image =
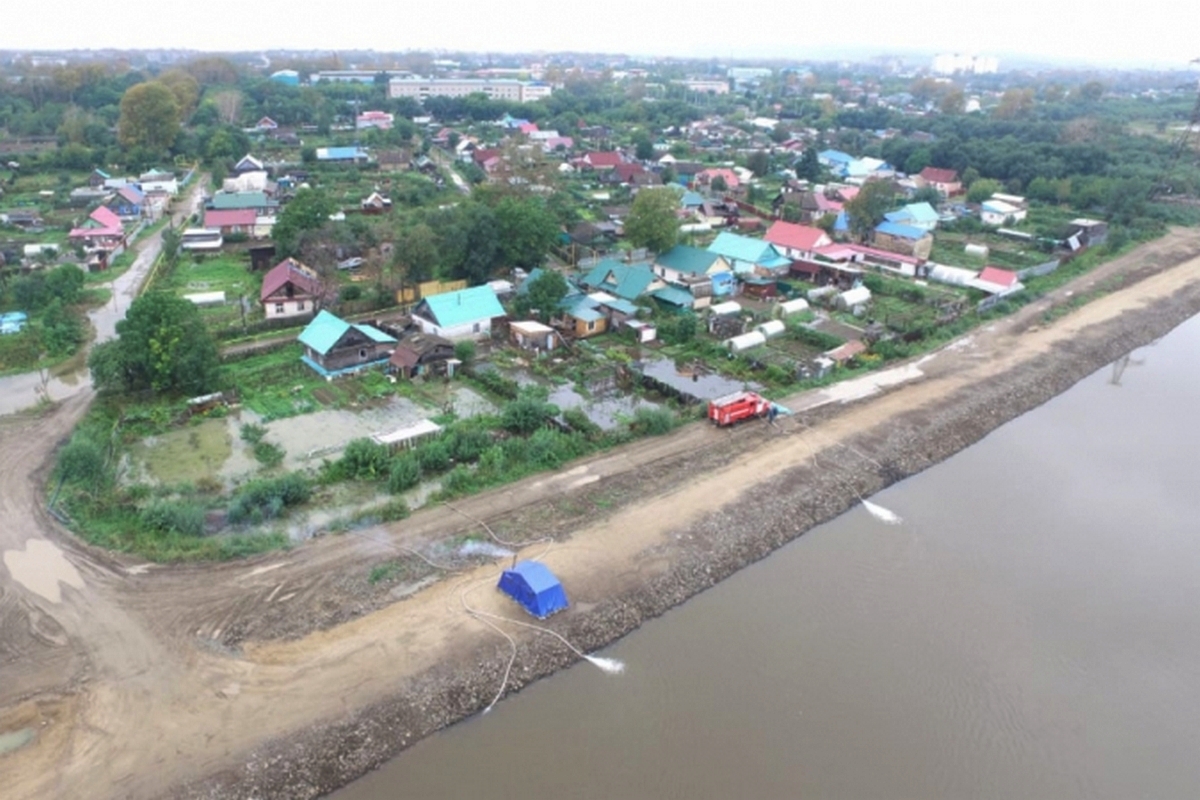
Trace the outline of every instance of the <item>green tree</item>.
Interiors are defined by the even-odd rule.
[[[810,144],[803,152],[795,167],[797,178],[814,182],[820,180],[822,168],[818,158],[818,153],[817,148],[814,144]]]
[[[440,257],[437,236],[427,223],[420,222],[401,231],[395,240],[394,247],[393,264],[401,273],[407,283],[417,283],[432,279]]]
[[[747,158],[746,165],[757,177],[761,177],[767,174],[770,170],[771,166],[770,157],[765,151],[757,150],[750,154]]]
[[[967,193],[967,201],[971,203],[982,203],[992,196],[994,193],[1003,191],[1003,186],[999,181],[991,179],[979,179],[973,183]]]
[[[80,268],[72,264],[63,264],[47,272],[45,276],[45,290],[51,297],[59,299],[64,305],[70,305],[78,302],[85,280],[85,274]]]
[[[158,392],[174,392],[196,395],[215,390],[218,378],[219,360],[216,344],[204,324],[196,306],[187,300],[166,293],[152,292],[135,299],[125,318],[117,323],[117,338],[94,347],[88,361],[95,385],[102,391],[125,392],[149,391]]]
[[[118,122],[118,138],[123,147],[141,146],[154,151],[162,152],[173,144],[180,131],[180,109],[174,93],[166,86],[158,82],[148,82],[134,85],[125,92],[120,101],[120,114]]]
[[[529,309],[536,310],[542,321],[548,321],[562,299],[566,296],[569,286],[561,273],[549,269],[543,271],[538,277],[528,283],[524,297]]]
[[[298,252],[302,235],[306,232],[318,230],[328,222],[330,217],[337,209],[333,201],[322,190],[309,188],[300,190],[295,197],[284,207],[273,230],[273,235],[280,254],[284,256],[292,256]]]
[[[911,202],[916,203],[926,202],[935,207],[942,202],[943,198],[939,190],[932,186],[924,186],[916,191],[911,198]]]
[[[904,172],[910,175],[916,175],[930,165],[932,156],[928,148],[921,147],[915,150],[907,157],[901,166]]]
[[[883,220],[884,214],[892,208],[894,201],[894,187],[889,181],[869,181],[860,190],[856,197],[844,205],[851,233],[861,240],[865,240],[873,229]]]
[[[501,198],[494,210],[500,244],[500,256],[505,266],[518,267],[530,269],[541,265],[558,235],[558,223],[543,201],[537,198],[521,199],[511,196]]]
[[[651,160],[654,155],[654,150],[653,143],[649,135],[646,131],[639,131],[633,135],[633,142],[635,146],[635,155],[638,160],[645,161]]]
[[[963,91],[957,88],[953,88],[944,94],[939,103],[940,111],[944,114],[950,115],[961,114],[965,109],[965,96]]]
[[[189,73],[181,69],[175,68],[165,72],[156,80],[172,92],[180,111],[181,119],[187,120],[195,110],[200,96],[201,90],[198,81]]]
[[[724,177],[720,175],[714,177],[710,183],[710,187],[713,192],[722,193],[728,190],[728,186]]]
[[[675,191],[669,188],[654,188],[640,190],[631,206],[624,228],[626,238],[636,247],[645,247],[658,254],[676,245],[679,227],[679,220],[675,213],[679,203],[679,198]]]

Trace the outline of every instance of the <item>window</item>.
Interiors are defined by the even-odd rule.
[[[304,311],[305,309],[305,302],[301,300],[297,302],[297,310],[300,311]]]
[[[480,323],[474,323],[473,328],[473,332],[475,333],[479,333],[481,329],[481,327]]]
[[[360,359],[364,359],[364,361],[367,357],[367,351],[364,347],[364,349],[360,349],[359,354]]]
[[[275,313],[280,314],[284,313],[284,303],[275,303]]]
[[[595,328],[595,321],[591,320],[590,319],[587,323],[587,330],[592,332]]]

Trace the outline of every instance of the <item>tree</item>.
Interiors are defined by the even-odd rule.
[[[995,193],[1003,190],[1003,186],[999,181],[992,179],[979,179],[974,182],[967,193],[967,201],[971,203],[981,203],[987,200]]]
[[[63,264],[47,272],[45,276],[45,289],[50,296],[59,300],[65,305],[70,305],[78,301],[81,292],[85,281],[85,274],[80,268],[72,264]]]
[[[797,178],[814,182],[819,181],[821,174],[821,165],[819,161],[817,149],[815,145],[807,146],[795,166]]]
[[[950,115],[961,114],[965,109],[965,97],[964,93],[961,89],[955,88],[947,92],[941,99],[939,105],[940,111],[944,114]]]
[[[125,318],[117,323],[117,339],[95,346],[89,359],[94,383],[102,391],[125,392],[149,391],[158,392],[174,392],[195,395],[215,390],[217,384],[219,360],[216,344],[204,324],[196,305],[171,294],[152,292],[135,299]]]
[[[192,75],[181,69],[176,68],[164,72],[157,81],[167,87],[175,97],[182,119],[187,120],[195,110],[201,92],[199,83]]]
[[[530,269],[541,265],[559,233],[557,221],[543,201],[537,198],[523,199],[510,196],[500,200],[494,210],[500,241],[500,255],[504,265]]]
[[[639,191],[631,206],[624,228],[626,238],[636,247],[645,247],[654,252],[659,253],[667,250],[675,245],[678,237],[679,221],[676,215],[679,199],[675,191],[669,188],[652,188]]]
[[[724,177],[720,175],[716,175],[710,182],[710,187],[713,192],[722,193],[728,190],[728,186]]]
[[[1034,107],[1034,91],[1028,88],[1024,89],[1010,88],[1004,92],[998,105],[993,112],[997,119],[1016,119],[1028,116]]]
[[[893,205],[894,187],[889,181],[869,181],[860,190],[856,197],[845,204],[850,231],[861,240],[865,240],[870,233],[883,219],[885,214]]]
[[[273,235],[281,256],[294,255],[299,249],[301,236],[305,232],[319,229],[329,221],[329,217],[337,210],[332,200],[322,191],[318,189],[308,188],[299,190],[296,196],[283,209],[273,230]]]
[[[407,282],[418,283],[432,278],[440,258],[437,237],[433,230],[423,221],[401,231],[394,242],[393,266],[399,269]]]
[[[649,134],[644,131],[639,131],[633,135],[633,140],[635,147],[635,155],[638,160],[643,161],[648,161],[652,159],[654,155],[654,146]]]
[[[913,151],[905,160],[902,165],[904,172],[910,175],[916,175],[929,166],[932,158],[930,149],[922,147]]]
[[[914,203],[926,202],[935,207],[942,202],[943,198],[941,192],[933,186],[924,186],[916,191],[910,200]]]
[[[180,131],[180,110],[174,94],[169,88],[158,82],[136,84],[127,90],[120,101],[120,114],[118,124],[118,138],[121,144],[127,147],[141,146],[159,152],[167,149],[173,144]]]
[[[568,291],[568,285],[562,274],[556,271],[547,269],[543,271],[538,277],[528,283],[524,297],[530,310],[536,310],[542,321],[548,321],[557,307]]]
[[[220,92],[212,96],[212,102],[218,113],[221,120],[227,124],[234,125],[239,121],[244,98],[241,92],[232,89]]]
[[[758,150],[748,155],[746,165],[757,177],[761,177],[765,175],[770,171],[771,165],[769,155],[764,151]]]

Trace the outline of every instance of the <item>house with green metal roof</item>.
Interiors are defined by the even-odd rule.
[[[783,256],[769,242],[726,231],[720,233],[707,250],[722,256],[730,265],[737,275],[770,274],[788,270],[792,261]]]
[[[422,299],[412,311],[413,321],[421,328],[422,332],[454,340],[487,338],[491,335],[492,320],[507,317],[493,289],[488,284],[458,291],[435,295]]]
[[[602,291],[623,299],[631,301],[663,285],[657,278],[650,265],[643,263],[628,264],[612,259],[606,259],[597,264],[581,280],[582,285],[591,291]]]
[[[265,192],[255,191],[253,192],[219,192],[214,194],[209,203],[209,208],[216,210],[229,210],[252,209],[261,214],[265,214],[279,206],[277,202],[269,198]]]
[[[385,365],[397,340],[371,325],[350,323],[323,309],[304,329],[298,337],[298,342],[306,348],[302,360],[321,375],[328,377],[353,372],[375,365]]]
[[[720,254],[694,247],[683,245],[676,245],[658,256],[653,263],[653,272],[668,283],[682,283],[706,276],[714,276],[720,273],[731,273],[732,270],[727,260]]]

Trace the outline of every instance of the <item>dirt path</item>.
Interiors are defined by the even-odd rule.
[[[1042,369],[1050,356],[1068,356],[1140,309],[1183,296],[1200,311],[1200,231],[1178,231],[1098,270],[1023,311],[913,364],[858,380],[852,387],[789,398],[791,407],[812,409],[802,418],[724,432],[699,424],[456,504],[423,511],[393,528],[318,540],[293,551],[235,564],[155,568],[96,552],[70,538],[45,512],[41,493],[52,452],[87,408],[86,392],[39,416],[0,418],[0,508],[0,732],[33,731],[31,744],[0,757],[6,798],[179,796],[179,785],[217,775],[216,783],[198,784],[190,796],[308,797],[368,768],[404,743],[488,702],[507,657],[507,643],[460,611],[462,602],[508,616],[513,610],[488,587],[497,567],[483,567],[435,584],[401,602],[362,599],[344,587],[372,564],[397,555],[394,544],[415,548],[478,527],[459,512],[491,521],[507,535],[560,534],[556,544],[531,546],[570,586],[575,607],[554,623],[582,643],[599,644],[731,570],[734,550],[743,564],[840,507],[834,499],[791,500],[781,489],[814,463],[857,458],[835,444],[854,441],[903,475],[930,463],[922,445],[885,442],[892,429],[905,432],[948,425],[945,409],[992,381]],[[770,485],[774,500],[756,502],[771,536],[754,543],[720,539],[718,523],[734,505]],[[1047,307],[1119,273],[1149,277],[1046,326],[1039,324]],[[514,677],[522,683],[568,660],[562,648],[514,630],[523,650]],[[989,417],[946,447],[963,446],[1012,415],[992,404]],[[337,723],[352,724],[335,754],[318,734]],[[872,472],[858,490],[872,492],[881,480]],[[869,403],[844,403],[878,393]]]

